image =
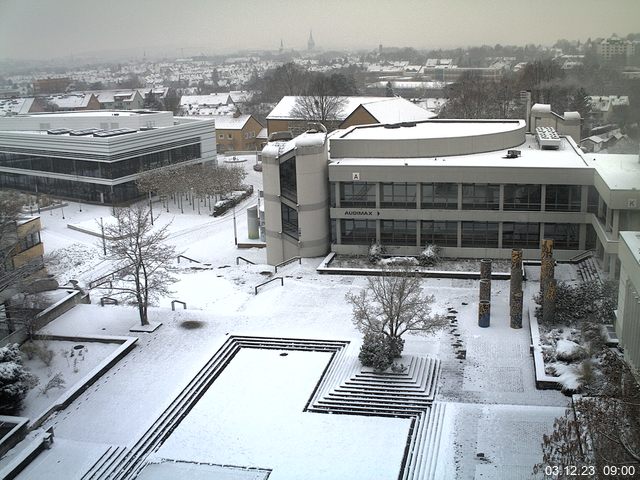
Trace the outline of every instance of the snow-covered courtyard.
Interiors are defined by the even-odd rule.
[[[234,243],[232,211],[217,219],[195,209],[163,211],[157,203],[158,225],[170,224],[170,241],[180,253],[202,263],[181,262],[172,294],[150,310],[150,319],[163,325],[152,333],[131,333],[130,328],[139,322],[136,309],[126,306],[100,306],[100,299],[108,290],[92,289],[90,305],[78,305],[48,325],[43,333],[68,336],[113,335],[139,337],[136,347],[77,398],[69,407],[53,415],[42,428],[54,427],[55,438],[51,449],[44,451],[19,475],[19,479],[79,479],[109,452],[126,455],[232,335],[348,341],[344,355],[356,357],[362,337],[351,322],[351,309],[344,294],[365,287],[366,279],[360,276],[320,275],[314,270],[323,259],[307,259],[278,269],[285,283],[271,282],[254,295],[254,287],[273,276],[263,248],[237,249]],[[412,425],[411,419],[356,415],[334,415],[304,411],[333,356],[325,352],[243,349],[236,353],[164,442],[145,459],[150,463],[138,478],[185,478],[262,479],[398,479]],[[441,365],[435,401],[440,405],[431,440],[423,445],[423,454],[432,458],[428,469],[411,478],[507,479],[527,478],[540,458],[541,435],[551,431],[553,419],[563,413],[568,399],[556,391],[536,391],[527,318],[519,331],[509,328],[508,281],[493,281],[491,328],[478,328],[478,280],[429,278],[423,282],[425,292],[436,296],[435,311],[456,311],[457,323],[432,337],[408,336],[403,355],[437,357]],[[103,257],[99,238],[84,231],[111,215],[108,207],[71,203],[65,209],[42,213],[42,238],[47,252],[55,254],[54,272],[62,285],[74,277],[82,286],[114,269]],[[247,239],[246,207],[256,202],[255,195],[235,209],[240,241]],[[247,161],[248,183],[259,187],[261,179]],[[186,301],[187,309],[171,310],[171,300]],[[238,255],[257,264],[235,263]],[[0,461],[0,469],[11,461],[11,454]],[[466,359],[457,359],[460,348],[466,349]]]

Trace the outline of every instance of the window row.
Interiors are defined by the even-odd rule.
[[[201,154],[200,143],[130,158],[118,161],[104,162],[22,154],[0,152],[0,166],[45,172],[59,173],[77,176],[111,179],[115,179],[134,174],[147,170],[158,168],[200,158]]]
[[[434,244],[445,247],[458,247],[458,223],[460,224],[461,247],[499,248],[499,222],[420,221],[420,228],[418,233],[418,221],[410,220],[380,220],[380,242],[384,245],[411,246]],[[502,248],[515,248],[536,249],[540,247],[541,223],[526,223],[502,222]],[[377,220],[340,219],[341,233],[340,244],[368,245],[377,241]],[[579,249],[579,224],[562,224],[544,223],[544,238],[554,239],[555,249]],[[331,238],[337,238],[335,230]],[[332,229],[335,229],[335,222],[332,222]],[[588,244],[585,248],[592,248]]]
[[[399,183],[380,183],[380,208],[422,209],[459,209],[459,183],[421,183],[418,202],[418,183]],[[504,184],[503,210],[524,211],[540,211],[542,207],[542,186],[533,184]],[[461,184],[462,210],[500,210],[500,184]],[[376,208],[377,183],[369,182],[340,182],[339,188],[340,207],[345,208]],[[545,195],[545,211],[579,212],[581,208],[582,187],[578,185],[547,185]],[[597,191],[590,186],[588,206],[590,212],[595,201],[597,211]],[[331,184],[331,207],[337,207],[335,184]]]

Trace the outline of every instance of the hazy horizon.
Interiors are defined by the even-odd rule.
[[[189,0],[180,2],[165,0],[111,1],[106,4],[95,0],[0,0],[0,59],[33,60],[125,52],[128,56],[157,55],[172,56],[225,53],[243,50],[277,50],[282,39],[285,49],[304,50],[311,29],[317,47],[324,49],[351,49],[374,48],[378,45],[430,49],[502,44],[509,45],[541,44],[552,45],[557,39],[580,40],[609,36],[613,33],[623,36],[640,31],[640,0],[613,0],[605,4],[597,0],[538,0],[533,8],[529,0],[489,0],[481,2],[465,0],[410,0],[393,2],[388,0],[300,1],[284,0]]]

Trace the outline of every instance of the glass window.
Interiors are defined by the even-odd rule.
[[[422,191],[422,195],[421,204],[422,208],[435,209],[458,209],[458,184],[454,183],[424,183],[421,185]]]
[[[462,222],[462,247],[489,248],[498,248],[498,222]]]
[[[587,211],[597,215],[600,197],[597,189],[593,186],[589,186],[588,189],[587,207]]]
[[[587,224],[586,239],[586,241],[585,248],[589,250],[595,250],[597,245],[597,235],[595,230],[591,224]]]
[[[370,245],[376,242],[376,220],[371,220],[341,219],[341,243],[344,244]]]
[[[579,185],[546,185],[545,204],[545,211],[580,211],[581,205],[581,193],[582,187]]]
[[[421,222],[421,245],[432,244],[440,246],[444,246],[457,247],[457,240],[458,222],[454,221],[422,221]]]
[[[337,204],[336,189],[336,182],[330,182],[329,185],[330,202],[330,206],[331,208],[335,208]]]
[[[392,245],[413,246],[417,246],[417,242],[416,221],[406,220],[381,220],[381,241],[382,245]]]
[[[280,187],[282,196],[297,203],[297,187],[296,164],[296,157],[292,157],[280,164]]]
[[[340,200],[342,208],[355,207],[372,208],[376,207],[376,183],[360,182],[344,182],[340,184]]]
[[[382,183],[382,190],[381,207],[386,208],[393,208],[416,209],[416,183]]]
[[[480,210],[499,210],[500,186],[496,184],[463,184],[462,198],[463,204],[463,209]]]
[[[506,184],[504,187],[504,210],[512,210],[539,211],[541,208],[541,185],[525,184]]]
[[[554,239],[554,248],[559,249],[563,249],[574,250],[579,248],[579,224],[570,224],[544,223],[544,239]]]
[[[502,244],[503,248],[524,248],[537,249],[540,245],[540,240],[539,235],[540,231],[540,227],[538,223],[523,223],[503,222]]]
[[[296,241],[299,237],[298,224],[298,214],[297,210],[281,202],[282,222],[282,232],[296,239]]]

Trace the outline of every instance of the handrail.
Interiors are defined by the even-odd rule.
[[[298,260],[299,264],[301,264],[301,257],[299,256],[295,256],[276,265],[275,266],[275,273],[279,272],[278,271],[278,267],[281,267],[293,262],[293,261]]]
[[[172,300],[171,303],[172,311],[175,311],[175,304],[178,303],[182,305],[183,307],[183,309],[187,309],[187,305],[186,302],[181,301],[177,300]]]
[[[184,259],[188,260],[193,263],[203,263],[199,261],[191,258],[184,255],[178,255],[177,258],[178,263],[180,263],[180,258],[184,258]]]
[[[89,282],[89,288],[91,289],[96,287],[113,279],[113,276],[118,273],[130,267],[128,266],[130,265],[125,265],[119,269],[111,272],[98,278],[94,280]]]
[[[585,251],[580,253],[572,257],[568,260],[571,263],[576,263],[580,261],[590,257],[594,254],[595,250],[587,250]]]
[[[274,277],[274,278],[255,286],[254,289],[254,293],[256,296],[258,292],[258,288],[276,280],[280,280],[281,281],[281,285],[282,287],[284,285],[283,281],[283,277]]]
[[[104,304],[114,305],[118,305],[118,300],[111,297],[109,297],[105,296],[100,299],[100,303],[103,308],[106,305]]]
[[[239,265],[239,260],[242,260],[248,263],[249,264],[255,265],[255,263],[254,262],[247,259],[241,256],[237,256],[236,259],[236,265]]]

